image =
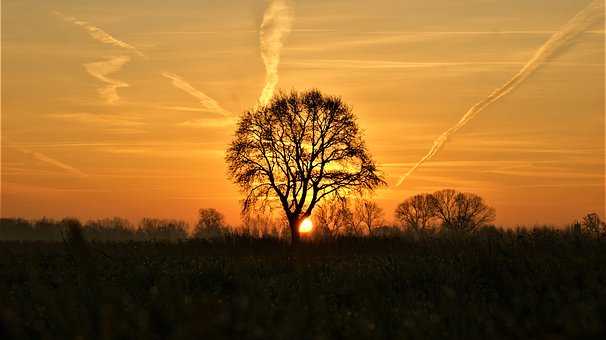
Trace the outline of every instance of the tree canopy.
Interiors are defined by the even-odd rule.
[[[226,159],[231,177],[244,193],[243,210],[248,210],[260,203],[265,204],[278,203],[284,211],[289,222],[293,242],[298,241],[298,224],[312,213],[318,202],[330,195],[340,195],[353,191],[372,190],[385,183],[365,145],[355,117],[350,107],[338,97],[323,95],[318,89],[299,93],[295,92],[277,94],[268,105],[258,107],[243,114],[240,119],[232,142],[227,151]]]

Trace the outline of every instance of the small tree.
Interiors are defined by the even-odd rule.
[[[395,215],[396,220],[400,222],[403,228],[415,231],[425,231],[430,229],[433,227],[432,222],[436,217],[436,210],[432,200],[429,194],[419,194],[407,199],[396,208]]]
[[[602,233],[606,232],[606,224],[602,221],[597,213],[589,213],[583,218],[582,225],[587,232],[596,236],[596,237],[600,237]]]
[[[366,227],[369,235],[372,234],[374,229],[381,226],[384,222],[384,214],[382,209],[374,202],[367,200],[359,200],[356,205],[356,218],[360,220],[362,224]]]
[[[353,224],[352,218],[353,218],[347,199],[342,197],[336,197],[318,206],[315,216],[316,234],[320,234],[324,237],[333,237],[339,234],[347,233],[348,230],[351,231]]]
[[[230,175],[246,196],[243,202],[243,210],[247,211],[261,201],[265,204],[278,203],[283,210],[288,221],[292,244],[299,242],[299,225],[302,220],[310,216],[316,205],[326,197],[345,194],[354,191],[372,190],[384,183],[375,164],[365,146],[354,115],[351,110],[340,98],[325,96],[316,89],[302,93],[278,94],[269,104],[244,113],[239,121],[235,136],[225,155]]]
[[[482,198],[476,194],[456,192],[456,191],[449,189],[436,192],[429,196],[432,205],[436,215],[441,221],[443,227],[450,230],[467,232],[472,231],[479,227],[491,222],[495,219],[495,210],[485,204]]]
[[[199,218],[193,232],[193,238],[215,238],[219,237],[223,235],[226,229],[226,225],[224,221],[224,216],[220,212],[213,208],[204,208],[199,210]]]

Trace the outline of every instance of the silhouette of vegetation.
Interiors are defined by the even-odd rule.
[[[353,112],[340,98],[323,95],[317,89],[301,93],[293,92],[287,94],[281,93],[275,96],[269,104],[244,113],[240,119],[233,141],[227,150],[226,159],[231,177],[240,187],[246,196],[243,202],[243,211],[248,211],[260,203],[266,205],[276,201],[283,210],[289,225],[292,244],[298,243],[300,237],[298,228],[302,220],[310,216],[317,204],[325,198],[355,191],[371,190],[384,183],[363,141]]]
[[[383,209],[378,206],[378,204],[369,200],[358,200],[356,206],[356,215],[361,221],[370,236],[376,228],[380,227],[385,224],[384,215]]]
[[[227,232],[227,228],[224,217],[220,212],[215,209],[211,208],[205,209],[199,209],[199,219],[197,224],[193,232],[193,238],[199,238],[212,239],[220,237]]]
[[[427,231],[435,227],[432,222],[436,219],[436,213],[434,205],[429,194],[420,194],[407,199],[398,206],[395,213],[396,220],[399,221],[403,228],[416,231],[422,230],[423,231]]]
[[[430,194],[424,194],[416,195],[406,200],[397,207],[395,215],[396,219],[406,228],[417,231],[428,231],[436,228],[436,223],[443,228],[453,231],[460,232],[470,232],[495,220],[495,210],[485,204],[481,197],[472,193],[463,193],[450,189],[446,189]]]
[[[143,218],[136,228],[127,220],[116,217],[109,219],[90,220],[81,226],[83,236],[88,240],[101,242],[122,241],[161,241],[176,242],[188,237],[188,226],[184,221],[148,218]],[[68,218],[58,221],[46,218],[33,221],[18,218],[14,219],[3,217],[0,221],[0,240],[29,241],[63,241],[66,234],[75,221],[80,224],[77,220]]]
[[[606,222],[602,221],[597,213],[588,213],[583,219],[582,225],[587,232],[596,236],[599,237],[604,234],[606,234]]]
[[[436,232],[424,234],[403,230],[392,236],[355,237],[342,235],[302,244],[293,250],[285,240],[230,234],[210,242],[203,239],[192,239],[177,243],[168,241],[88,242],[86,228],[74,219],[62,220],[63,236],[59,242],[0,242],[0,339],[178,339],[201,338],[224,339],[375,339],[379,338],[468,339],[504,339],[603,338],[606,333],[606,241],[582,229],[557,230],[545,228],[508,230],[482,226],[469,233]],[[2,231],[7,225],[36,225],[18,220],[2,219]]]

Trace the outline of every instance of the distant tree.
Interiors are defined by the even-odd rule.
[[[240,229],[244,234],[255,237],[265,237],[280,238],[286,222],[280,217],[276,217],[270,214],[266,214],[255,212],[249,212],[244,215],[243,219],[243,223]]]
[[[606,233],[606,224],[602,221],[597,213],[589,213],[584,217],[582,222],[582,226],[587,232],[596,236],[600,237],[602,233]]]
[[[139,224],[137,231],[137,237],[142,240],[149,241],[165,241],[174,242],[186,239],[187,237],[187,223],[178,220],[166,219],[144,218]]]
[[[475,194],[457,192],[450,189],[446,189],[434,193],[429,196],[432,205],[436,215],[441,221],[444,228],[449,230],[460,231],[472,231],[479,227],[491,222],[495,219],[495,210],[485,204],[482,198]]]
[[[406,229],[416,231],[425,231],[432,228],[432,223],[436,218],[436,208],[429,194],[419,194],[407,199],[396,208],[395,215],[397,221]]]
[[[329,200],[318,206],[314,215],[315,223],[315,233],[322,237],[334,237],[340,233],[344,233],[346,226],[351,223],[347,220],[352,217],[349,209],[347,199],[340,197],[336,197],[330,200]]]
[[[98,241],[118,241],[135,240],[135,229],[129,221],[125,219],[117,217],[113,218],[110,218],[94,220],[90,220],[84,225],[83,232],[87,239]]]
[[[362,223],[366,228],[370,236],[374,229],[381,226],[384,222],[384,214],[382,209],[374,202],[367,200],[358,200],[356,206],[356,216]]]
[[[227,228],[224,220],[224,216],[220,212],[215,209],[211,208],[204,209],[200,209],[198,221],[194,229],[193,233],[193,237],[198,238],[214,238],[221,237],[225,232]]]
[[[242,210],[247,211],[260,202],[267,204],[278,201],[287,218],[293,244],[299,241],[299,223],[310,215],[318,203],[326,197],[357,191],[372,190],[384,183],[375,164],[365,146],[354,115],[349,107],[340,98],[322,95],[317,89],[301,93],[278,94],[269,104],[244,113],[240,119],[234,138],[226,153],[230,176],[246,195]]]
[[[68,218],[64,219],[60,222],[44,217],[42,219],[36,220],[33,224],[33,230],[35,235],[35,239],[43,240],[48,241],[58,241],[62,240],[62,236],[65,228],[63,224],[65,222],[75,220],[72,218]]]
[[[24,219],[20,218],[0,218],[0,240],[6,241],[11,240],[34,240],[36,235],[35,235],[32,224],[28,221]]]

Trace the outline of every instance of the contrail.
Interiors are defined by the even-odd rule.
[[[66,21],[82,27],[87,31],[92,38],[100,42],[133,51],[136,54],[144,58],[144,54],[135,47],[112,36],[103,30],[84,21],[79,20],[73,17],[66,16],[60,12],[56,11],[52,11],[53,14],[56,15]]]
[[[266,69],[266,82],[259,99],[260,105],[266,105],[272,97],[279,79],[278,74],[278,67],[280,60],[280,55],[283,45],[283,41],[290,32],[293,21],[293,11],[288,0],[271,0],[266,8],[261,26],[260,35],[260,45],[262,58]]]
[[[84,65],[88,73],[94,77],[108,84],[97,92],[105,99],[107,103],[112,104],[116,102],[120,99],[117,93],[117,89],[121,87],[129,87],[127,83],[106,77],[108,74],[116,72],[122,68],[126,63],[130,61],[129,57],[124,56],[122,57],[117,57],[104,61],[89,63]],[[205,110],[228,117],[232,115],[230,112],[222,108],[216,101],[197,89],[177,75],[165,71],[162,75],[171,80],[173,85],[198,99],[203,106]],[[87,30],[90,36],[97,41],[130,50],[140,56],[145,57],[145,55],[133,46],[112,36],[103,30],[86,22],[65,15],[57,11],[51,12],[66,21],[82,27]],[[223,123],[214,122],[210,125],[216,126]]]
[[[107,84],[107,85],[98,89],[99,95],[109,104],[115,104],[120,98],[117,93],[117,89],[123,87],[129,87],[129,84],[124,82],[107,77],[107,75],[119,71],[124,65],[130,61],[130,57],[126,56],[118,56],[120,57],[115,57],[102,61],[84,64],[86,71],[92,76]]]
[[[173,85],[177,88],[181,90],[198,99],[204,108],[211,112],[219,114],[227,117],[231,116],[231,113],[220,106],[219,103],[204,93],[196,89],[190,84],[186,81],[177,75],[172,73],[167,72],[163,72],[162,76],[171,80]]]
[[[34,158],[40,161],[56,167],[66,171],[66,172],[70,173],[79,177],[87,177],[88,175],[77,169],[69,165],[47,156],[41,153],[36,152],[28,150],[17,148],[22,152],[33,157]]]
[[[595,0],[580,12],[566,24],[557,32],[551,36],[549,40],[535,52],[534,56],[527,62],[517,74],[501,87],[496,89],[486,98],[471,107],[456,124],[443,133],[434,141],[432,146],[428,153],[397,181],[396,187],[400,186],[404,180],[425,162],[433,157],[440,151],[451,135],[455,133],[469,122],[474,117],[488,107],[514,90],[534,73],[548,60],[567,47],[581,34],[603,19],[604,15],[604,0]]]
[[[103,87],[98,90],[99,95],[109,104],[115,104],[120,98],[117,93],[117,89],[121,87],[127,87],[130,85],[121,81],[112,79],[107,77],[108,74],[118,72],[124,65],[130,61],[130,57],[124,56],[112,58],[108,60],[85,64],[84,66],[88,73],[94,77],[108,84],[107,86]],[[129,50],[141,57],[146,56],[135,47],[125,42],[114,37],[98,27],[94,26],[87,22],[79,20],[73,17],[67,16],[57,11],[50,12],[59,17],[65,21],[72,23],[85,29],[92,38],[102,43],[107,44]]]

